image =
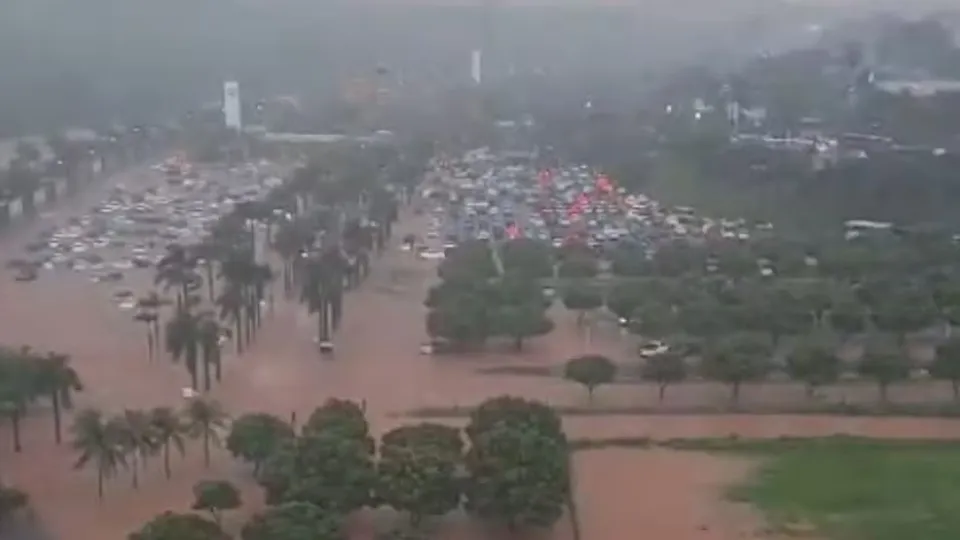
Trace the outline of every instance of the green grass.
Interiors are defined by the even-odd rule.
[[[788,529],[795,524],[809,524],[829,540],[954,540],[960,538],[960,444],[927,442],[885,442],[846,438],[775,441],[745,441],[727,440],[704,445],[708,449],[742,451],[763,454],[766,458],[757,475],[747,484],[731,489],[732,498],[753,504],[763,511],[771,525]],[[692,449],[698,446],[687,440],[686,446]]]
[[[960,540],[960,441],[906,440],[883,440],[842,436],[818,438],[743,439],[735,437],[655,441],[645,438],[581,439],[570,441],[574,451],[618,447],[641,449],[659,447],[688,451],[734,453],[758,458],[762,462],[756,475],[743,484],[731,487],[729,494],[732,499],[752,504],[763,512],[769,525],[791,537],[830,540]]]

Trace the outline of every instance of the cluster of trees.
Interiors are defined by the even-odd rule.
[[[661,400],[668,385],[694,375],[729,384],[734,401],[744,383],[762,380],[775,373],[784,374],[814,390],[849,375],[875,381],[884,400],[890,385],[922,373],[951,382],[960,391],[960,339],[951,332],[960,311],[960,251],[951,234],[934,230],[880,231],[853,239],[818,243],[794,241],[768,232],[746,240],[710,239],[697,243],[685,240],[662,243],[651,256],[645,249],[624,244],[606,255],[610,273],[598,273],[602,261],[588,250],[568,248],[550,255],[549,247],[530,240],[516,241],[514,249],[523,249],[541,277],[550,270],[566,278],[541,282],[558,282],[563,303],[580,318],[601,308],[616,316],[629,331],[641,337],[642,343],[663,342],[666,350],[644,353],[641,376],[660,385]],[[607,358],[590,355],[570,360],[565,376],[592,389],[615,379],[617,367]],[[935,360],[925,365],[910,357],[912,337],[919,332],[942,330]],[[837,353],[850,342],[862,345],[862,354],[845,362]]]
[[[266,413],[249,413],[234,420],[225,445],[237,457],[252,464],[254,476],[265,491],[268,508],[252,517],[241,530],[243,540],[278,540],[303,538],[342,539],[345,518],[361,508],[390,507],[408,518],[394,531],[401,535],[422,534],[431,520],[461,509],[483,523],[514,533],[550,527],[559,520],[570,502],[569,447],[557,414],[544,404],[511,397],[498,397],[487,401],[474,410],[465,430],[430,423],[402,426],[385,433],[378,443],[371,435],[362,407],[350,401],[331,400],[315,410],[300,429]],[[218,512],[239,506],[239,498],[230,486],[215,482],[196,487],[196,508],[209,509],[215,517],[213,522],[192,514],[163,513],[130,537],[137,540],[221,539],[230,537],[219,527]]]
[[[46,137],[42,142],[25,139],[19,140],[12,160],[8,163],[0,163],[0,198],[11,198],[26,197],[26,202],[32,204],[32,198],[28,197],[41,187],[44,179],[50,177],[62,177],[67,179],[73,190],[79,182],[90,181],[94,163],[99,163],[102,171],[118,168],[144,159],[156,149],[164,146],[169,138],[156,130],[139,127],[125,129],[111,129],[98,133],[92,133],[93,137],[80,139],[68,137],[66,133],[57,133]]]
[[[211,446],[219,446],[228,426],[228,417],[221,405],[216,401],[200,398],[191,398],[180,411],[169,407],[158,407],[151,410],[136,410],[128,409],[111,417],[96,409],[88,409],[77,413],[72,428],[73,438],[72,445],[77,454],[76,468],[94,468],[97,475],[98,497],[103,498],[105,481],[116,476],[122,469],[131,472],[132,485],[136,490],[139,486],[139,472],[147,467],[148,462],[157,456],[161,456],[166,477],[171,478],[170,456],[173,450],[183,455],[187,439],[199,439],[202,443],[205,464],[209,467]]]
[[[489,338],[500,337],[510,339],[520,351],[526,338],[548,334],[555,327],[545,312],[552,302],[545,295],[535,276],[529,272],[515,271],[511,251],[505,249],[503,259],[486,241],[463,242],[449,252],[439,268],[441,283],[430,289],[425,304],[430,309],[426,319],[427,333],[434,339],[455,350],[474,349],[483,346]]]
[[[60,444],[62,439],[61,420],[62,410],[71,408],[73,393],[84,390],[77,372],[70,366],[70,359],[68,355],[53,352],[40,353],[27,347],[16,348],[0,347],[0,414],[9,419],[11,425],[14,451],[18,453],[23,450],[20,433],[21,422],[29,406],[41,400],[49,401],[54,413],[54,436],[56,443]],[[28,505],[28,498],[25,493],[14,487],[0,483],[0,524],[16,512]]]

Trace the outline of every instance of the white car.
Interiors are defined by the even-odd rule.
[[[662,342],[654,340],[641,345],[639,349],[639,355],[643,358],[649,358],[663,354],[669,351],[669,346]]]

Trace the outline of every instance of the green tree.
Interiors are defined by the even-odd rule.
[[[201,327],[203,320],[201,316],[184,309],[177,311],[167,323],[165,331],[166,349],[171,355],[172,359],[176,362],[182,359],[191,379],[191,387],[195,390],[199,390],[199,366],[201,347]]]
[[[145,465],[147,458],[158,450],[158,446],[150,415],[143,411],[126,409],[123,413],[109,420],[109,427],[116,435],[116,439],[128,458],[127,463],[129,464],[132,475],[132,484],[135,490],[139,488],[139,468]]]
[[[577,312],[577,324],[582,325],[587,312],[602,307],[604,303],[603,296],[597,288],[582,283],[575,283],[567,287],[563,294],[562,298],[564,306],[569,310]]]
[[[241,498],[239,490],[230,482],[221,480],[215,481],[200,481],[193,486],[194,501],[191,509],[206,511],[210,513],[217,525],[221,525],[221,513],[226,510],[232,510],[241,506]]]
[[[150,410],[150,423],[155,442],[161,450],[163,455],[164,472],[167,478],[171,478],[170,457],[171,446],[183,456],[185,452],[185,437],[187,428],[181,417],[170,407],[158,407]]]
[[[82,391],[83,385],[77,373],[70,365],[70,359],[68,355],[53,353],[35,359],[37,372],[37,391],[49,397],[53,408],[54,418],[55,442],[59,445],[62,439],[61,426],[62,408],[72,406],[72,393]]]
[[[226,448],[235,456],[243,459],[252,463],[254,467],[254,476],[258,475],[263,462],[272,455],[283,442],[292,439],[295,435],[292,427],[281,419],[266,413],[250,413],[241,416],[232,422],[229,434],[226,439]]]
[[[508,424],[523,429],[540,432],[552,437],[560,439],[564,438],[560,417],[554,409],[544,403],[512,396],[501,396],[485,400],[471,412],[469,422],[465,430],[471,442],[475,443],[481,435],[489,431],[499,424]]]
[[[909,362],[900,348],[880,342],[871,342],[866,346],[858,366],[858,370],[861,375],[877,382],[881,402],[886,403],[888,399],[887,392],[890,385],[896,382],[905,380],[909,377],[910,371]]]
[[[646,299],[644,297],[644,290],[640,287],[633,283],[618,283],[612,290],[608,292],[605,303],[608,310],[618,317],[621,321],[626,323],[630,322],[632,316]]]
[[[459,507],[461,494],[458,470],[461,464],[460,456],[443,450],[436,444],[413,444],[399,445],[395,444],[384,448],[378,467],[379,478],[377,491],[378,499],[396,510],[409,513],[414,527],[419,527],[425,516],[441,516]]]
[[[491,428],[475,439],[466,459],[466,465],[469,475],[465,489],[467,510],[481,520],[506,527],[512,533],[535,527],[550,527],[561,517],[569,494],[569,464],[568,449],[565,439],[543,431],[525,429],[520,425],[501,423]]]
[[[822,340],[806,340],[791,350],[786,359],[786,371],[793,380],[804,382],[808,397],[812,397],[818,388],[835,383],[840,377],[842,366],[841,360],[836,353],[836,345]]]
[[[522,305],[508,305],[500,307],[496,312],[495,321],[498,332],[512,339],[516,350],[520,352],[523,348],[524,340],[531,337],[546,335],[554,329],[554,322],[546,316],[544,307],[542,303],[527,303]]]
[[[598,266],[596,258],[591,255],[579,254],[578,255],[565,258],[558,267],[558,276],[565,279],[587,279],[595,277],[598,272]]]
[[[373,452],[374,442],[370,434],[370,428],[362,406],[350,400],[334,399],[327,400],[324,404],[313,411],[302,429],[304,435],[309,435],[327,433],[335,433],[343,437],[361,442]]]
[[[98,492],[99,499],[103,499],[104,480],[115,475],[120,467],[126,467],[126,453],[120,442],[120,434],[116,432],[116,427],[105,420],[101,412],[93,409],[87,409],[76,416],[72,427],[73,439],[72,446],[79,455],[74,467],[78,469],[91,465],[96,468]]]
[[[687,376],[687,368],[684,357],[685,356],[671,349],[659,354],[653,355],[645,359],[641,371],[641,375],[644,380],[655,382],[658,387],[658,401],[662,403],[668,386],[683,381]]]
[[[180,514],[168,511],[157,516],[147,523],[139,530],[127,536],[129,540],[229,540],[229,536],[215,523],[194,514]]]
[[[225,430],[229,419],[219,402],[210,399],[198,398],[193,398],[187,404],[184,409],[187,433],[193,438],[198,438],[202,439],[205,466],[209,467],[210,461],[210,445],[220,446],[222,434]]]
[[[391,448],[413,446],[420,448],[429,447],[441,452],[448,453],[454,456],[462,456],[464,446],[461,431],[457,428],[441,424],[424,422],[416,424],[404,425],[393,429],[382,436],[381,441],[381,453],[388,452]]]
[[[341,527],[342,519],[339,515],[333,514],[315,505],[305,502],[288,502],[272,507],[254,516],[243,528],[241,532],[241,540],[339,540],[341,536]]]
[[[731,398],[734,404],[739,403],[740,389],[743,383],[760,379],[770,371],[773,347],[769,338],[765,335],[753,333],[736,333],[722,338],[708,348],[703,359],[702,368],[705,375],[710,379],[728,384],[731,388]]]
[[[947,341],[938,345],[936,352],[936,356],[930,367],[930,375],[937,379],[949,381],[952,387],[954,399],[960,401],[960,338],[952,336]]]
[[[346,437],[340,432],[325,432],[318,434],[309,434],[298,440],[292,476],[286,479],[288,488],[282,494],[282,501],[300,501],[309,502],[336,514],[344,515],[370,504],[377,477],[373,459],[366,444],[358,440]]]
[[[564,378],[582,385],[587,389],[589,398],[593,399],[594,391],[598,386],[611,383],[616,378],[617,366],[613,361],[603,355],[590,354],[575,357],[567,361],[564,368]]]

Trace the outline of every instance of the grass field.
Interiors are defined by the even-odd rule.
[[[764,460],[757,474],[749,483],[731,489],[731,497],[751,503],[761,509],[772,526],[789,530],[815,529],[820,537],[830,540],[954,540],[960,538],[960,443],[885,442],[851,439],[834,438],[804,441],[723,442],[681,445],[695,448],[755,453]]]

